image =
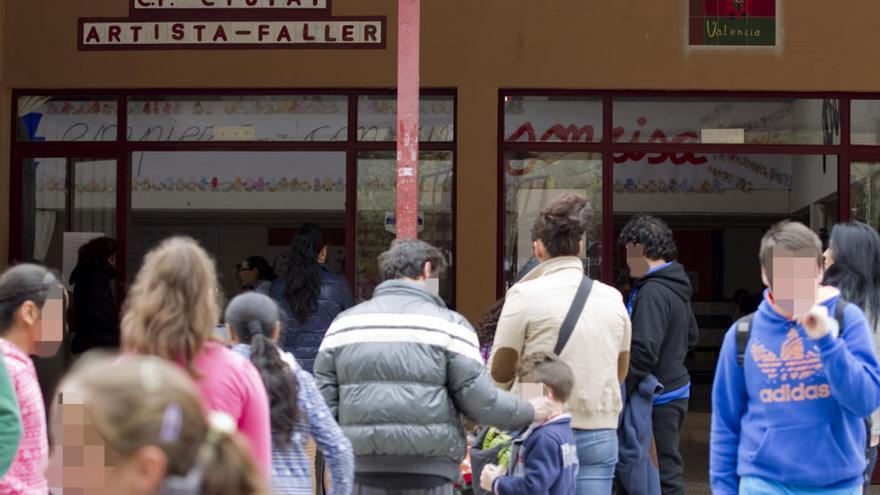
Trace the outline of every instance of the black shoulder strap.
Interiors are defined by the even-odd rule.
[[[735,329],[736,333],[737,362],[740,367],[744,367],[744,361],[748,343],[750,336],[752,324],[755,313],[752,313],[741,318],[737,321]]]
[[[573,301],[561,327],[559,335],[554,351],[558,356],[566,345],[583,311],[584,307],[593,285],[593,280],[586,276],[584,276],[579,286]]]

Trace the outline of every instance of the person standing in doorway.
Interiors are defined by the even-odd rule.
[[[620,234],[619,243],[625,247],[630,276],[636,279],[628,303],[628,308],[632,321],[632,342],[629,372],[626,381],[627,396],[633,394],[645,378],[653,375],[662,387],[662,392],[654,398],[651,419],[659,464],[661,488],[664,495],[684,495],[683,462],[679,449],[680,433],[688,408],[690,393],[690,377],[684,363],[687,353],[696,346],[698,338],[698,329],[691,305],[692,287],[683,265],[677,261],[677,248],[670,228],[661,218],[639,215],[630,220]]]
[[[79,249],[77,264],[70,276],[70,282],[73,288],[74,333],[71,346],[72,353],[80,354],[96,347],[109,348],[118,348],[120,341],[119,319],[113,284],[118,276],[115,267],[117,242],[111,237],[101,237],[88,242]]]
[[[837,225],[832,229],[829,246],[824,253],[824,285],[839,289],[843,299],[856,305],[864,311],[872,334],[875,351],[880,355],[880,234],[872,227],[860,221]],[[880,438],[880,410],[872,412],[869,423],[870,427],[868,458],[868,466],[865,473],[866,479],[865,490],[866,494],[877,461]]]
[[[254,291],[264,295],[269,295],[272,284],[278,278],[273,268],[265,258],[261,256],[255,255],[249,257],[237,265],[236,269],[240,284],[243,290],[248,291]]]

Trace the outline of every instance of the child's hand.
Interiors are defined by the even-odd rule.
[[[533,407],[534,411],[534,421],[539,423],[544,421],[552,415],[554,410],[553,403],[549,398],[545,397],[536,398],[530,399],[529,402]]]
[[[816,305],[807,313],[799,318],[799,322],[803,327],[810,339],[817,340],[828,334],[832,327],[832,323],[828,313],[828,308],[822,305]]]
[[[504,468],[500,466],[492,464],[486,464],[483,468],[480,478],[480,487],[484,490],[491,492],[493,488],[494,481],[504,474]]]

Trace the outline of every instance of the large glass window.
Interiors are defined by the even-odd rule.
[[[117,165],[115,160],[73,158],[32,158],[23,160],[21,199],[22,244],[20,259],[44,264],[60,271],[65,276],[69,275],[75,265],[78,247],[91,238],[103,236],[116,237],[116,173]]]
[[[307,141],[330,142],[347,140],[347,122],[348,98],[342,95],[324,95],[312,96],[291,95],[287,96],[257,96],[183,97],[169,96],[142,98],[131,98],[128,103],[128,140],[137,142],[212,141]]]
[[[511,152],[505,155],[504,169],[505,187],[505,227],[504,276],[508,284],[514,281],[519,271],[533,255],[531,229],[539,213],[555,200],[568,193],[575,193],[586,197],[592,212],[590,226],[586,234],[585,266],[594,279],[601,276],[602,244],[602,160],[601,154],[581,153]]]
[[[856,145],[876,145],[880,144],[880,100],[851,100],[851,144]]]
[[[601,98],[567,96],[509,96],[504,98],[504,139],[509,142],[583,142],[587,143],[602,141],[602,102]]]
[[[358,182],[357,275],[358,299],[369,299],[374,289],[382,280],[376,261],[379,254],[388,249],[396,234],[396,153],[391,151],[381,152],[363,152],[358,155]],[[421,152],[419,166],[419,203],[418,222],[419,238],[441,249],[447,257],[450,268],[439,281],[439,295],[451,305],[453,298],[453,273],[452,269],[454,244],[453,192],[454,182],[453,152]]]
[[[222,286],[227,296],[233,296],[245,287],[246,282],[239,279],[236,264],[252,256],[263,256],[279,273],[284,273],[289,242],[295,229],[307,222],[319,223],[334,241],[329,247],[327,266],[337,273],[344,273],[346,245],[335,243],[345,238],[346,156],[344,152],[217,152],[136,152],[132,164],[131,227],[129,254],[131,275],[139,268],[145,253],[163,239],[175,235],[187,235],[198,240],[216,258]],[[274,238],[282,237],[283,242],[270,242]]]
[[[286,271],[287,253],[298,228],[308,221],[323,226],[329,246],[327,268],[348,278],[360,299],[370,298],[377,280],[377,255],[387,248],[394,237],[396,133],[396,99],[393,91],[334,91],[309,90],[265,94],[206,91],[159,95],[155,92],[108,91],[98,95],[59,95],[36,91],[14,92],[17,117],[12,153],[18,160],[12,177],[21,177],[20,206],[12,205],[16,244],[11,247],[11,259],[42,262],[60,270],[79,244],[99,234],[120,238],[120,280],[132,281],[146,252],[166,237],[181,234],[197,238],[217,261],[221,284],[228,297],[251,285],[236,267],[251,256],[263,256],[280,276]],[[422,192],[420,211],[421,237],[441,247],[453,261],[454,218],[455,94],[434,89],[421,96]],[[441,295],[450,303],[454,302],[452,266],[438,287]],[[67,154],[63,145],[42,142],[76,142]],[[117,169],[122,161],[127,164],[120,171],[124,184],[117,184]],[[65,155],[107,157],[103,159],[69,158]],[[358,186],[376,180],[380,185],[375,188]],[[117,232],[116,217],[126,221]]]
[[[396,98],[384,95],[362,96],[358,98],[358,141],[396,141],[397,137],[397,111]],[[420,102],[420,135],[419,140],[423,142],[450,142],[454,140],[454,119],[455,105],[453,96],[430,96],[423,96]]]
[[[564,193],[585,195],[594,213],[586,236],[587,248],[585,264],[590,276],[613,285],[628,300],[633,286],[625,256],[617,240],[624,225],[637,213],[661,217],[671,228],[680,260],[692,284],[691,300],[702,338],[686,363],[693,379],[692,406],[706,410],[720,343],[738,311],[751,312],[750,302],[759,300],[763,288],[756,256],[762,235],[773,223],[789,218],[803,222],[824,238],[841,216],[837,188],[840,156],[865,152],[842,144],[841,121],[852,117],[852,144],[878,144],[880,106],[869,100],[852,100],[852,115],[847,114],[846,98],[836,95],[821,97],[743,95],[715,96],[618,91],[548,91],[542,97],[533,90],[500,92],[499,109],[503,119],[498,132],[503,134],[499,147],[502,188],[498,295],[513,283],[532,254],[531,228],[539,211]],[[875,208],[874,183],[880,184],[880,168],[873,163],[852,163],[852,216],[880,225],[880,208]]]
[[[104,142],[115,141],[118,136],[117,122],[118,108],[117,100],[109,98],[60,98],[45,96],[22,96],[17,98],[17,124],[16,135],[18,141],[41,142]]]
[[[850,185],[850,203],[852,219],[862,221],[880,229],[880,162],[852,162],[851,166]]]
[[[685,143],[722,144],[811,144],[840,144],[839,99],[710,99],[636,98],[624,97],[614,99],[612,142],[628,143],[680,144]]]

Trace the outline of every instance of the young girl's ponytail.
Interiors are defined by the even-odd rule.
[[[260,374],[270,400],[270,416],[273,441],[278,448],[284,448],[290,444],[295,425],[300,417],[297,400],[298,396],[298,384],[292,369],[282,359],[279,349],[271,340],[279,322],[279,312],[276,303],[266,295],[250,292],[237,297],[230,302],[225,315],[226,322],[233,329],[240,341],[251,346],[250,359]]]

